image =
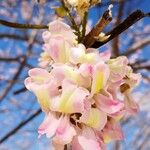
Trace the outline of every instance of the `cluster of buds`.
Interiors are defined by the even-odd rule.
[[[29,70],[29,76],[25,81],[26,88],[35,94],[42,109],[45,114],[45,118],[38,130],[40,136],[44,134],[49,138],[52,138],[52,143],[56,150],[60,150],[67,146],[73,150],[104,150],[107,143],[116,140],[123,140],[123,134],[119,124],[119,122],[126,113],[133,114],[137,113],[139,109],[138,104],[133,99],[130,93],[139,82],[140,78],[140,74],[134,74],[131,67],[128,64],[128,60],[124,55],[113,59],[110,58],[110,52],[108,51],[101,53],[96,49],[92,48],[86,49],[84,45],[80,43],[78,43],[72,29],[66,24],[58,20],[50,23],[49,26],[49,30],[43,33],[44,45],[43,47],[44,51],[41,55],[39,66],[41,67]]]
[[[101,2],[101,0],[65,0],[65,3],[76,9],[76,10],[79,15],[79,16],[83,17],[84,14],[87,10],[88,12],[89,7],[93,5],[97,4]]]

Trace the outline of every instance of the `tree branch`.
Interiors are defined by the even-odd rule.
[[[86,47],[87,48],[92,46],[90,45],[93,45],[96,40],[96,37],[100,36],[99,35],[103,30],[110,22],[112,20],[112,16],[110,10],[106,10],[103,15],[99,20],[95,27],[93,27],[93,28],[85,37],[83,41],[83,43]]]
[[[8,133],[0,139],[0,144],[4,142],[13,135],[19,130],[32,120],[42,112],[41,109],[38,109],[38,110],[25,120],[20,123],[13,129]]]
[[[10,22],[0,19],[0,24],[5,26],[14,28],[23,29],[48,29],[48,26],[46,25],[41,25],[27,24],[22,24],[18,23]]]
[[[7,34],[3,33],[5,34],[0,34],[0,38],[7,38],[15,40],[27,41],[30,39],[28,37],[24,36],[17,35],[13,34],[9,34],[5,33]],[[38,44],[42,44],[42,41],[40,41],[36,39],[35,38],[35,43]]]
[[[144,14],[141,10],[137,10],[130,15],[121,23],[116,27],[110,31],[106,33],[107,34],[105,35],[110,37],[104,41],[100,42],[98,42],[98,41],[93,44],[92,46],[93,48],[97,48],[105,44],[117,36],[123,32],[131,26],[141,19],[145,17],[150,17],[150,13]]]
[[[119,50],[120,52],[119,45],[119,34],[117,37],[113,39],[112,43],[112,47],[113,55],[115,56],[119,56]],[[125,3],[125,0],[122,0],[122,3],[119,4],[119,7],[117,19],[115,23],[115,26],[119,25],[121,22],[122,17],[123,15],[123,11]]]
[[[15,95],[19,94],[26,91],[28,90],[24,87],[22,88],[20,88],[20,89],[13,92],[14,96]]]
[[[150,44],[150,38],[146,39],[148,38],[144,39],[134,44],[123,53],[120,55],[123,55],[128,56],[134,53],[141,48],[142,48],[147,45]]]

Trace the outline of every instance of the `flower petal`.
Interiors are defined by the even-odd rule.
[[[73,136],[77,135],[76,134],[76,132],[74,128],[70,123],[69,118],[69,116],[63,116],[61,120],[56,131],[56,134],[54,138],[53,137],[53,141],[55,141],[55,143],[64,145],[70,143],[72,140]]]
[[[92,95],[97,93],[102,89],[103,89],[106,84],[107,81],[109,77],[109,69],[107,65],[101,62],[95,65],[97,66],[94,67],[93,78],[92,76],[93,80],[92,82],[91,93]]]
[[[95,128],[100,131],[101,130],[103,129],[107,121],[107,117],[106,113],[103,112],[96,108],[91,108],[90,111],[85,111],[80,118],[80,121],[89,126]]]
[[[73,141],[72,142],[72,150],[93,150],[91,149],[96,150],[105,150],[105,148],[102,149],[102,141],[100,142],[98,137],[96,137],[96,135],[93,130],[93,129],[88,128],[84,128],[82,132],[79,136],[74,137]]]
[[[108,143],[115,140],[121,140],[125,137],[124,136],[119,124],[117,123],[115,122],[117,121],[111,120],[108,122],[107,123],[104,129],[103,130],[103,138],[105,143]]]
[[[138,103],[134,101],[131,94],[127,91],[126,93],[125,91],[125,100],[124,98],[125,107],[128,112],[129,113],[133,115],[134,115],[139,112],[139,108],[140,110]]]
[[[45,117],[44,121],[42,123],[39,127],[38,132],[40,135],[46,134],[48,138],[49,137],[50,138],[55,135],[57,129],[60,122],[60,119],[57,119],[55,115],[53,113],[49,112]]]
[[[59,111],[66,113],[70,113],[83,112],[84,110],[84,101],[86,96],[90,94],[89,93],[88,90],[84,89],[85,88],[78,87],[74,84],[67,80],[64,80],[63,83],[62,90],[62,94],[60,98]]]
[[[109,114],[112,114],[117,112],[121,110],[121,108],[122,110],[124,106],[123,102],[122,102],[118,100],[114,100],[108,97],[101,94],[97,94],[95,97],[97,107],[101,110]]]
[[[75,42],[75,37],[76,39],[75,33],[74,35],[72,28],[71,30],[70,26],[59,20],[55,20],[57,21],[54,21],[50,23],[49,24],[49,29],[50,33],[54,36],[62,36],[65,40],[71,44],[73,43],[71,42]]]

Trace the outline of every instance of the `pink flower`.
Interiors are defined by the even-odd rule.
[[[105,127],[102,132],[102,136],[104,140],[105,143],[108,143],[112,141],[119,140],[123,140],[124,136],[119,124],[115,121],[113,120],[109,120],[111,121],[108,121]]]
[[[111,60],[109,51],[101,53],[96,49],[92,48],[87,48],[81,43],[77,44],[76,37],[74,34],[72,29],[66,24],[58,20],[57,20],[49,24],[49,30],[43,33],[44,45],[43,47],[44,51],[39,59],[41,68],[36,68],[29,70],[29,77],[25,79],[25,84],[26,88],[35,94],[42,109],[45,113],[45,118],[39,128],[38,132],[40,136],[46,134],[47,137],[52,139],[53,146],[57,150],[63,150],[65,145],[66,145],[73,150],[105,150],[106,148],[105,144],[115,140],[123,140],[123,134],[119,124],[119,122],[126,112],[133,114],[137,113],[139,109],[138,104],[133,99],[130,92],[136,87],[140,80],[140,74],[133,74],[132,68],[128,64],[128,60],[124,55]]]
[[[93,129],[86,127],[84,127],[79,135],[74,137],[73,141],[72,142],[72,150],[92,150],[90,149],[99,150],[104,150],[106,149],[104,144],[103,141]]]
[[[101,94],[97,94],[97,96],[95,98],[97,107],[101,110],[109,114],[113,114],[116,113],[124,108],[124,106],[123,102],[122,102],[119,100],[115,100],[110,97],[105,96]]]
[[[54,142],[58,144],[64,145],[69,143],[73,140],[72,139],[76,134],[76,132],[73,126],[70,124],[69,119],[67,116],[64,116],[58,117],[56,114],[52,113],[49,112],[46,116],[43,122],[40,126],[38,130],[39,135],[46,134],[48,138],[52,138],[53,137]]]

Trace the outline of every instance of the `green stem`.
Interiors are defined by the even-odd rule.
[[[63,0],[60,0],[61,3],[63,7],[67,13],[68,14],[67,17],[70,22],[71,22],[72,26],[72,28],[76,31],[78,38],[78,43],[80,41],[81,37],[80,29],[79,28],[74,19],[69,10],[66,6]]]

